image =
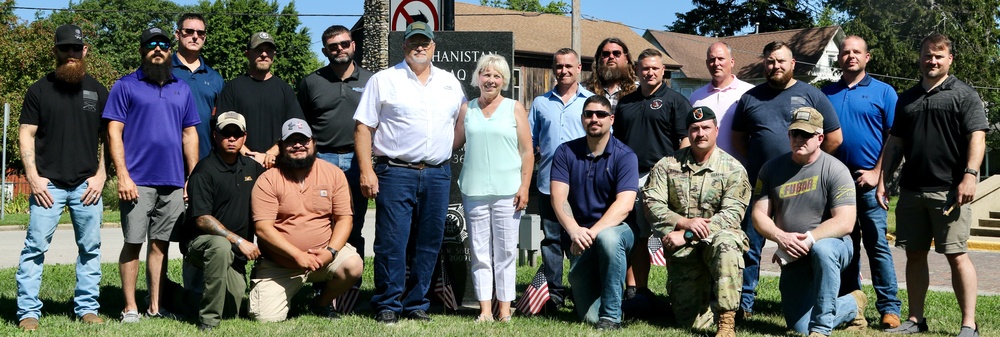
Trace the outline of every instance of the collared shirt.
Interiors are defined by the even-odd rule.
[[[531,105],[529,115],[529,123],[531,130],[533,145],[539,148],[539,161],[536,181],[539,191],[543,194],[550,195],[550,167],[557,147],[567,141],[582,137],[586,134],[583,128],[581,116],[586,99],[594,94],[578,83],[576,94],[565,104],[555,88],[548,92],[535,98]]]
[[[900,138],[904,141],[903,152],[906,162],[901,173],[900,186],[909,190],[925,192],[946,191],[956,188],[963,178],[968,156],[968,135],[976,131],[989,129],[982,100],[975,89],[951,75],[941,84],[929,91],[924,90],[920,82],[901,94],[898,101],[895,125],[891,130],[892,135]]]
[[[672,155],[679,147],[681,140],[687,136],[686,116],[692,109],[690,104],[684,96],[663,84],[648,96],[644,96],[641,89],[637,90],[622,98],[615,112],[615,122],[613,135],[631,148],[638,156],[640,174],[648,172],[655,163],[664,157]]]
[[[353,135],[355,128],[353,117],[361,99],[362,93],[367,82],[375,74],[355,63],[354,70],[347,78],[342,80],[329,66],[325,66],[306,76],[300,81],[297,94],[298,100],[306,120],[313,132],[317,151],[323,153],[328,153],[343,147],[349,147],[354,145]]]
[[[260,164],[247,156],[236,156],[236,162],[231,165],[225,162],[219,154],[214,151],[196,165],[189,178],[188,189],[188,205],[186,227],[182,232],[181,243],[185,245],[199,235],[215,235],[203,231],[197,227],[195,220],[199,217],[207,215],[214,217],[228,230],[250,242],[255,241],[250,219],[250,197],[257,179],[265,170]],[[246,258],[234,245],[235,258],[232,265],[238,271],[245,272]]]
[[[629,191],[638,191],[638,167],[636,154],[622,142],[610,136],[603,153],[595,157],[588,147],[586,136],[562,144],[558,148],[552,162],[551,180],[568,184],[570,188],[568,198],[574,217],[580,226],[589,228],[602,218],[612,204],[616,201],[618,193]]]
[[[197,107],[188,85],[173,76],[162,86],[149,80],[140,69],[119,79],[112,88],[102,118],[109,120],[124,123],[123,138],[126,166],[130,176],[137,186],[164,186],[183,187],[185,180],[185,168],[183,155],[182,132],[184,128],[195,126],[200,123]]]
[[[689,147],[680,150],[673,155],[662,159],[654,166],[645,185],[642,189],[644,210],[654,229],[664,236],[673,231],[680,220],[697,217],[710,219],[709,230],[712,235],[723,230],[733,230],[745,238],[740,226],[751,197],[752,191],[745,169],[740,162],[723,150],[716,147],[704,164],[697,163]]]
[[[897,100],[897,94],[892,87],[865,74],[861,81],[853,87],[849,87],[842,79],[823,88],[823,92],[829,99],[837,112],[843,133],[843,143],[838,147],[835,156],[843,162],[851,172],[861,169],[869,170],[875,167],[889,130],[892,126]]]
[[[208,65],[203,58],[199,56],[200,65],[193,71],[181,62],[176,52],[171,56],[173,68],[172,72],[175,77],[186,82],[190,88],[196,104],[201,122],[196,128],[199,136],[199,159],[203,159],[212,152],[212,142],[211,133],[212,129],[211,120],[217,97],[224,84],[224,80],[220,74]]]
[[[745,158],[738,154],[733,147],[732,142],[732,131],[733,117],[738,102],[743,94],[754,87],[754,85],[739,79],[734,75],[731,75],[733,79],[728,86],[719,88],[710,83],[692,92],[689,99],[691,103],[692,107],[705,106],[710,108],[715,112],[718,123],[718,129],[717,146],[741,162],[745,162]]]
[[[373,154],[408,162],[423,162],[431,164],[440,164],[450,159],[454,140],[454,129],[460,107],[466,100],[461,84],[450,72],[432,66],[426,84],[422,84],[404,60],[393,67],[381,71],[372,76],[365,88],[353,119],[375,129],[373,141]]]

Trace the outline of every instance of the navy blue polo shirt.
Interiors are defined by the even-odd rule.
[[[172,72],[175,77],[186,82],[190,88],[196,105],[201,122],[196,128],[199,138],[199,160],[204,158],[212,151],[211,126],[210,121],[216,99],[224,84],[224,80],[220,74],[208,65],[203,58],[199,56],[200,66],[193,71],[180,62],[176,53],[171,56],[173,68]]]
[[[853,172],[859,169],[869,170],[875,167],[889,130],[892,126],[896,107],[897,95],[894,89],[886,83],[877,80],[866,74],[862,80],[854,87],[850,87],[842,80],[824,87],[822,91],[827,96],[837,113],[843,134],[843,142],[838,148],[835,155],[840,160]]]
[[[626,191],[638,191],[638,160],[636,154],[627,146],[615,137],[610,137],[604,152],[597,156],[593,155],[587,145],[586,136],[563,143],[556,149],[551,168],[551,180],[568,184],[570,188],[568,199],[573,214],[580,226],[590,228],[605,214],[609,207],[616,199],[618,193]]]

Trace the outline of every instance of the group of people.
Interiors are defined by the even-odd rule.
[[[125,304],[120,319],[128,324],[146,317],[196,316],[200,330],[214,329],[224,317],[238,316],[246,299],[248,317],[265,322],[286,320],[293,295],[310,282],[317,291],[308,306],[311,313],[336,320],[335,298],[360,285],[365,241],[361,234],[369,198],[376,206],[371,308],[378,323],[393,324],[401,318],[430,321],[428,291],[442,241],[450,191],[452,150],[466,147],[465,164],[458,178],[468,225],[474,294],[481,307],[476,322],[511,321],[518,229],[533,177],[539,188],[543,269],[549,293],[546,312],[557,312],[571,295],[578,316],[601,330],[619,329],[626,309],[654,303],[648,286],[650,238],[663,244],[668,267],[667,292],[677,322],[698,331],[716,326],[717,336],[735,336],[737,321],[751,319],[760,262],[768,258],[781,265],[781,311],[790,330],[813,336],[829,336],[834,328],[865,329],[867,299],[859,283],[860,241],[867,247],[882,326],[892,333],[926,332],[923,303],[927,288],[926,257],[932,240],[952,265],[963,325],[959,336],[975,336],[975,270],[966,254],[972,199],[984,150],[985,112],[974,89],[950,75],[951,41],[936,33],[920,45],[921,82],[902,94],[864,72],[870,57],[864,39],[849,35],[840,45],[841,80],[820,90],[793,78],[795,59],[790,45],[776,41],[763,48],[765,82],[755,86],[735,78],[732,50],[723,42],[712,43],[705,54],[712,81],[686,98],[666,85],[662,52],[646,48],[634,58],[622,39],[606,38],[594,54],[593,74],[586,84],[580,82],[581,59],[573,48],[558,49],[553,58],[554,89],[534,99],[529,109],[502,94],[511,82],[510,63],[499,55],[483,55],[471,80],[481,95],[469,101],[454,75],[433,65],[434,33],[423,21],[409,24],[403,36],[404,61],[374,74],[354,63],[355,44],[347,27],[331,26],[321,36],[328,65],[303,78],[296,91],[269,70],[279,47],[266,31],[251,35],[246,46],[247,74],[226,82],[199,56],[208,34],[203,16],[183,14],[172,37],[157,27],[143,31],[138,42],[142,65],[108,90],[86,73],[86,46],[79,27],[64,24],[55,33],[56,69],[29,88],[20,120],[20,151],[32,192],[30,224],[17,275],[19,327],[37,330],[42,307],[38,297],[44,255],[64,205],[70,207],[79,249],[75,314],[84,322],[99,324],[101,192],[106,178],[103,150],[107,145],[117,178],[125,243],[118,261]],[[884,182],[904,159],[896,243],[908,251],[909,317],[901,322],[894,267],[886,236],[887,197]],[[169,242],[179,241],[183,256],[183,288],[165,277]],[[140,314],[136,296],[139,250],[148,241],[146,311]],[[774,257],[760,256],[765,238],[779,244]],[[563,283],[563,259],[569,256],[571,294]],[[255,260],[248,289],[245,280],[247,261]]]

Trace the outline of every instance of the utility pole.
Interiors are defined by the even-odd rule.
[[[581,21],[580,4],[580,0],[572,0],[572,33],[572,37],[571,46],[577,53],[581,53],[582,44],[581,39],[582,34],[581,29]]]

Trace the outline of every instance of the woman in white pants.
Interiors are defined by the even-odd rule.
[[[509,322],[511,313],[510,305],[515,296],[515,259],[520,218],[528,200],[528,192],[534,160],[526,109],[518,101],[503,97],[500,91],[506,89],[510,81],[509,65],[503,56],[488,54],[479,59],[472,84],[480,89],[481,96],[462,105],[456,127],[455,148],[466,146],[465,158],[459,181],[470,238],[469,242],[472,253],[472,273],[475,292],[482,310],[476,321],[493,321],[492,302],[494,291],[499,302],[499,310],[495,317],[502,322]]]

